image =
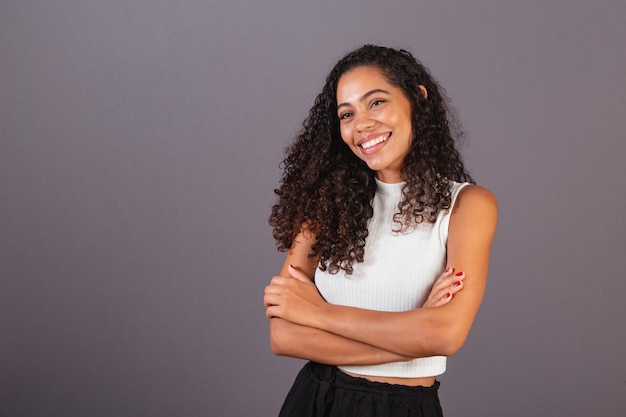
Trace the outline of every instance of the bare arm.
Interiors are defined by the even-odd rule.
[[[278,318],[271,318],[270,323],[270,336],[272,352],[278,355],[299,358],[332,365],[372,365],[392,362],[407,361],[413,358],[394,353],[369,345],[318,329],[300,325]]]
[[[359,365],[368,365],[385,363],[397,361],[406,361],[413,358],[397,354],[316,328],[296,324],[278,317],[270,318],[270,345],[274,354],[310,360],[326,364]],[[297,265],[304,279],[312,283],[317,264],[317,260],[309,258],[310,249],[316,237],[308,231],[302,231],[286,257],[280,276],[290,278],[289,265]],[[266,300],[266,307],[270,306]]]
[[[464,273],[463,291],[457,293],[452,301],[438,308],[422,308],[404,312],[382,312],[329,304],[313,293],[310,282],[305,281],[299,271],[287,269],[292,278],[280,277],[274,281],[274,290],[266,314],[283,318],[291,322],[318,329],[404,356],[419,357],[438,355],[452,356],[463,344],[468,334],[483,297],[486,282],[490,249],[497,220],[497,208],[495,199],[489,191],[477,186],[465,187],[458,198],[450,220],[448,243],[448,265]]]

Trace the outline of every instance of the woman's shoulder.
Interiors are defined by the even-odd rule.
[[[497,214],[497,200],[493,192],[482,186],[471,184],[469,184],[464,186],[459,190],[454,207],[453,214],[457,213],[470,214],[478,214],[482,213],[487,216],[491,215],[496,216]]]
[[[497,201],[493,193],[489,190],[483,187],[476,185],[468,185],[463,187],[457,198],[457,200],[450,217],[449,232],[450,238],[448,244],[457,247],[460,245],[467,245],[479,247],[487,247],[484,242],[491,242],[497,225],[498,217],[498,212]]]

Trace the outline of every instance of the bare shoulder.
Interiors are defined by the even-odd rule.
[[[475,185],[469,185],[461,188],[454,207],[453,213],[457,211],[465,212],[478,211],[487,211],[487,214],[497,214],[497,201],[495,195],[489,190],[481,186]]]
[[[491,247],[497,224],[498,211],[496,198],[492,192],[480,186],[470,185],[463,188],[458,196],[450,218],[447,246],[448,254],[448,262],[458,268],[462,268],[467,277],[473,276],[472,282],[483,282],[486,278]],[[469,284],[470,281],[466,279],[464,283]],[[470,287],[466,286],[464,292]],[[482,294],[482,289],[478,292]]]
[[[497,222],[498,212],[497,201],[495,195],[489,190],[483,187],[476,185],[469,185],[460,190],[452,213],[451,220],[454,223],[469,224],[475,224],[479,223],[483,227],[494,228]]]

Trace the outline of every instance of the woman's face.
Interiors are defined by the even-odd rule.
[[[343,140],[359,158],[375,171],[378,179],[384,182],[393,183],[402,181],[400,174],[404,159],[409,152],[412,140],[411,104],[401,89],[391,84],[378,68],[365,66],[355,68],[342,75],[338,82],[337,91],[338,116],[340,121],[340,132]]]

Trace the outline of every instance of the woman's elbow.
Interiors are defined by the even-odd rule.
[[[454,338],[450,338],[442,341],[439,346],[438,349],[439,352],[438,355],[443,356],[450,357],[457,353],[462,346],[464,341]]]
[[[450,357],[456,354],[464,344],[471,328],[472,322],[469,318],[465,318],[459,319],[457,312],[452,311],[449,313],[435,315],[425,328],[423,334],[426,338],[430,356],[443,356]]]
[[[281,356],[284,356],[286,353],[285,346],[281,336],[271,332],[270,335],[270,348],[273,354]]]
[[[272,352],[276,355],[283,356],[288,355],[288,344],[290,337],[286,333],[284,327],[281,322],[281,319],[273,318],[270,322],[270,348]]]
[[[440,332],[436,340],[435,348],[437,352],[437,355],[443,356],[450,357],[457,353],[463,345],[465,341],[467,336],[467,332],[457,329],[449,328],[444,331]]]

